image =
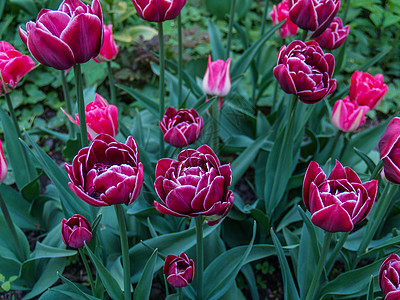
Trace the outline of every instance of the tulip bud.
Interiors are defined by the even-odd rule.
[[[388,258],[385,259],[380,268],[378,279],[379,281],[379,285],[382,291],[385,295],[385,300],[396,300],[400,299],[400,257],[396,254],[390,254]]]
[[[384,173],[387,180],[395,184],[400,185],[400,122],[400,118],[395,116],[389,123],[386,129],[379,142],[380,157],[383,161]]]
[[[368,73],[359,71],[355,71],[351,77],[350,90],[350,99],[355,102],[360,106],[368,106],[372,109],[376,108],[381,102],[388,91],[388,86],[384,82],[384,78],[382,74],[378,74],[373,76]]]
[[[96,58],[93,58],[94,61],[98,63],[109,61],[115,59],[119,51],[119,47],[115,42],[113,38],[113,34],[112,27],[114,27],[110,24],[111,25],[103,25],[104,33],[104,42],[99,54]]]
[[[186,3],[186,0],[160,0],[156,1],[152,0],[132,0],[134,6],[139,16],[143,19],[150,22],[162,22],[176,18],[179,14],[183,7]]]
[[[61,236],[63,241],[68,247],[77,248],[82,248],[85,244],[90,242],[92,238],[91,226],[87,219],[79,214],[76,214],[67,220],[63,218],[61,225]]]
[[[168,283],[177,288],[184,287],[188,285],[193,280],[195,272],[195,268],[193,260],[188,257],[183,251],[179,256],[173,255],[168,255],[166,258],[163,270],[163,272],[167,279]]]
[[[273,5],[273,8],[269,15],[270,15],[271,18],[274,26],[282,21],[286,20],[286,21],[279,30],[277,30],[276,34],[282,38],[285,38],[290,37],[296,35],[296,34],[298,30],[298,26],[291,21],[289,17],[289,5],[288,0],[284,0],[277,5]]]
[[[5,93],[9,93],[11,88],[15,88],[20,80],[24,76],[34,68],[35,64],[33,60],[27,55],[23,55],[19,52],[9,43],[4,41],[0,41],[0,69],[2,80],[5,86]],[[0,78],[0,95],[4,94],[3,93],[3,85]]]
[[[226,96],[230,92],[231,88],[230,67],[231,61],[230,57],[226,62],[222,60],[218,60],[213,62],[211,60],[211,56],[210,54],[206,72],[203,79],[203,89],[207,95],[222,97]]]
[[[349,95],[342,100],[336,101],[333,109],[332,114],[331,120],[334,126],[340,130],[346,132],[353,132],[357,130],[365,121],[365,115],[369,110],[369,106],[359,106],[355,103],[350,101]]]
[[[1,140],[0,141],[0,183],[2,183],[5,179],[7,177],[8,167],[3,151]]]
[[[315,39],[322,48],[328,50],[333,50],[339,48],[344,42],[347,38],[350,30],[350,26],[348,25],[344,27],[342,21],[340,17],[335,17],[327,29],[319,36]]]
[[[98,134],[105,133],[113,137],[117,136],[118,130],[118,108],[114,105],[108,104],[107,100],[100,95],[96,93],[94,101],[88,103],[85,109],[85,113],[87,128],[88,138],[91,142]],[[79,117],[78,113],[75,114],[75,120],[69,115],[61,108],[62,110],[68,117],[71,122],[79,126],[80,126]]]

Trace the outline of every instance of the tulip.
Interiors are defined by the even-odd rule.
[[[21,39],[27,46],[33,57],[42,64],[61,70],[65,70],[75,65],[84,63],[97,56],[99,53],[103,43],[103,22],[102,13],[99,0],[93,0],[91,7],[83,3],[79,0],[64,0],[56,11],[46,9],[42,9],[37,18],[36,22],[29,21],[26,25],[26,32],[20,26],[19,31]]]
[[[176,18],[180,13],[183,7],[186,3],[186,0],[132,0],[134,6],[139,16],[143,19],[150,22],[162,22]]]
[[[231,175],[231,168],[229,164],[221,165],[218,158],[208,145],[203,145],[196,150],[192,149],[186,149],[181,152],[176,159],[172,159],[166,158],[159,160],[156,166],[156,179],[154,185],[157,194],[162,202],[154,202],[155,207],[159,212],[173,216],[186,217],[194,217],[200,215],[207,216],[207,221],[208,225],[214,225],[220,222],[221,219],[226,216],[233,204],[234,198],[232,191],[228,190],[232,180]]]
[[[341,4],[340,0],[289,0],[289,16],[292,22],[302,29],[307,30],[313,31],[311,38],[314,38],[322,34],[326,28],[328,28],[330,24],[338,12]]]
[[[2,144],[0,139],[0,183],[2,183],[5,179],[7,177],[8,167],[3,151],[3,149]]]
[[[96,93],[94,101],[88,103],[85,109],[88,139],[91,141],[98,135],[102,133],[105,133],[113,137],[117,136],[118,130],[118,108],[114,105],[108,104],[107,100],[100,95]],[[62,110],[68,117],[71,122],[79,126],[80,126],[79,117],[78,113],[75,114],[75,120],[69,115],[61,108]]]
[[[396,254],[390,254],[384,261],[381,265],[378,278],[379,280],[379,285],[381,289],[385,295],[385,300],[396,300],[400,299],[400,257]]]
[[[391,120],[388,125],[386,129],[379,142],[380,157],[383,161],[384,173],[387,180],[395,184],[400,185],[400,118],[396,117]]]
[[[310,41],[304,42],[296,40],[286,46],[282,46],[279,52],[277,64],[273,71],[275,77],[281,85],[281,87],[286,93],[298,95],[301,101],[308,104],[313,104],[322,100],[336,89],[336,80],[331,78],[334,71],[335,61],[334,57],[331,53],[325,54],[316,41]]]
[[[327,29],[319,36],[315,39],[322,48],[328,50],[333,50],[339,48],[344,42],[347,38],[350,30],[350,26],[348,25],[344,27],[342,21],[340,17],[335,17]]]
[[[368,73],[359,71],[355,71],[351,77],[350,90],[350,99],[355,102],[359,105],[366,105],[373,109],[377,107],[383,99],[385,95],[388,91],[388,86],[384,82],[384,78],[382,74],[378,74],[373,76]]]
[[[168,283],[177,288],[185,287],[194,279],[195,268],[193,260],[188,257],[183,251],[179,256],[173,255],[169,255],[166,257],[163,272],[167,279]]]
[[[90,242],[92,238],[91,226],[87,219],[79,214],[75,214],[75,215],[68,219],[63,219],[61,225],[61,235],[62,239],[66,246],[74,248],[82,248],[85,244]]]
[[[99,54],[96,58],[92,58],[98,63],[114,60],[116,57],[119,51],[119,47],[115,42],[113,38],[113,34],[112,27],[114,27],[110,24],[111,25],[103,25],[104,33],[104,42]]]
[[[229,93],[231,89],[230,67],[231,61],[230,57],[226,62],[222,60],[218,60],[213,62],[211,60],[211,56],[210,54],[206,72],[203,79],[203,89],[206,94],[213,96],[224,97]]]
[[[196,110],[192,109],[181,109],[177,110],[172,107],[168,107],[166,111],[162,121],[158,122],[164,136],[164,141],[169,144],[175,147],[184,147],[189,145],[193,143],[198,140],[202,132],[203,128],[203,118],[199,116]]]
[[[93,206],[108,206],[122,203],[129,205],[138,197],[143,183],[143,166],[139,159],[138,148],[136,142],[130,135],[125,144],[117,142],[114,138],[106,134],[99,134],[91,143],[89,147],[82,148],[78,153],[73,160],[72,165],[64,164],[70,180],[68,185],[75,194],[84,201]]]
[[[303,186],[303,199],[306,207],[312,214],[311,220],[313,224],[329,232],[349,232],[354,229],[354,225],[364,220],[370,211],[377,195],[378,181],[374,180],[362,183],[357,174],[350,167],[343,167],[338,160],[328,179],[316,162],[312,161],[309,165],[305,175]]]
[[[332,114],[331,120],[334,126],[340,130],[346,132],[353,132],[359,129],[359,128],[365,121],[365,115],[369,110],[369,106],[359,106],[355,103],[350,101],[349,95],[342,100],[336,101],[333,109]]]
[[[10,88],[14,89],[22,78],[24,76],[34,68],[35,64],[33,60],[27,55],[22,55],[19,51],[15,50],[13,46],[7,42],[3,41],[0,41],[0,69],[2,80],[5,86],[5,93],[9,93],[11,91]],[[0,79],[0,96],[2,93],[3,85]]]
[[[289,5],[288,0],[284,0],[277,5],[273,5],[273,8],[269,15],[270,15],[271,18],[274,26],[282,21],[286,20],[286,21],[278,31],[276,32],[278,36],[279,36],[284,39],[285,38],[290,37],[296,35],[296,34],[298,30],[298,26],[291,21],[289,17]]]

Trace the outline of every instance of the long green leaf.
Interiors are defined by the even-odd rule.
[[[212,51],[212,56],[213,60],[221,59],[225,59],[225,53],[223,43],[222,45],[222,40],[220,32],[215,23],[210,19],[208,23],[208,32],[209,34]]]
[[[144,300],[149,299],[153,278],[155,264],[157,257],[157,249],[155,249],[145,265],[142,275],[139,281],[134,293],[133,300]]]
[[[100,299],[99,298],[89,295],[84,292],[74,283],[60,274],[58,274],[59,278],[65,283],[74,291],[79,295],[85,299],[94,300]]]
[[[144,94],[143,93],[128,87],[122,85],[116,84],[116,87],[120,88],[126,92],[136,100],[143,104],[146,108],[156,116],[157,116],[158,118],[159,114],[158,104],[149,98]]]

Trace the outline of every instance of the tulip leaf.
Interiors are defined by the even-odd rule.
[[[222,40],[220,32],[215,23],[210,19],[208,23],[208,31],[211,45],[212,53],[212,60],[214,61],[220,59],[224,60],[225,58],[225,54],[224,47],[222,43]]]
[[[254,272],[252,267],[248,263],[241,268],[242,275],[243,274],[247,281],[249,290],[250,290],[251,296],[253,300],[257,300],[260,299],[260,298],[257,287],[257,283],[256,281]]]
[[[156,116],[159,117],[159,108],[158,104],[149,98],[144,94],[141,92],[120,84],[116,84],[116,88],[117,87],[128,93],[131,97],[143,104],[148,110]]]
[[[155,249],[150,257],[146,263],[145,267],[144,267],[142,275],[137,285],[133,296],[133,300],[144,300],[149,299],[153,278],[155,263],[157,259],[157,249]]]
[[[375,170],[376,166],[376,165],[369,156],[368,156],[363,152],[355,147],[353,148],[355,152],[366,164],[368,168],[371,173]]]
[[[84,292],[74,283],[60,274],[58,274],[59,278],[71,288],[75,293],[76,294],[74,298],[78,295],[84,298],[85,299],[94,300],[99,299],[99,298],[92,296]]]
[[[18,6],[27,12],[33,18],[39,13],[38,9],[33,0],[10,0],[11,3],[16,5]]]
[[[367,298],[366,300],[374,300],[374,283],[373,285],[374,276],[371,275],[370,280],[368,287],[368,291]]]

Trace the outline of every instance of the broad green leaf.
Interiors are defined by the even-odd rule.
[[[157,259],[157,250],[158,249],[154,250],[152,254],[146,263],[141,277],[135,290],[133,297],[134,300],[144,300],[149,299],[151,289],[153,280],[154,271],[155,263]]]
[[[85,299],[94,300],[99,299],[99,298],[92,296],[84,292],[74,283],[60,274],[58,274],[58,275],[62,281],[68,285],[76,294],[84,298]]]
[[[209,34],[212,51],[212,60],[214,61],[220,59],[224,60],[225,58],[225,51],[224,47],[222,43],[222,40],[220,32],[215,23],[210,19],[208,23],[208,32]]]
[[[144,94],[141,92],[128,87],[122,85],[116,84],[116,88],[117,87],[123,90],[136,100],[143,104],[146,108],[156,116],[159,117],[159,108],[158,103],[155,102],[149,98]]]
[[[53,247],[36,241],[36,245],[35,250],[32,254],[32,259],[30,260],[34,260],[44,258],[53,258],[66,257],[73,256],[77,254],[77,250],[69,250],[57,247]]]
[[[354,150],[357,155],[365,162],[368,168],[371,173],[373,172],[376,166],[376,165],[369,156],[355,147],[354,146]]]

